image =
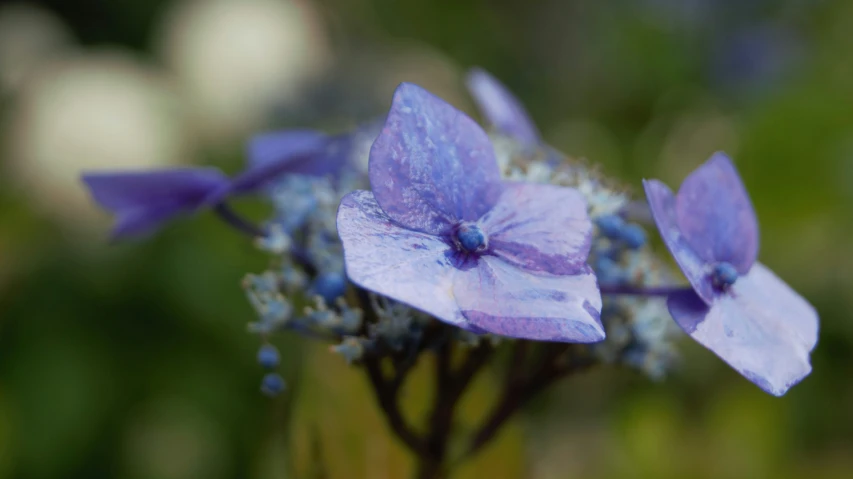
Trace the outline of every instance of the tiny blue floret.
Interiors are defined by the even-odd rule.
[[[646,234],[642,227],[634,223],[630,223],[623,226],[619,234],[620,239],[631,249],[637,249],[643,246],[646,242]]]
[[[286,387],[286,384],[282,376],[276,373],[269,373],[262,378],[261,391],[266,395],[270,397],[276,396],[283,392]]]
[[[596,218],[596,223],[603,235],[608,238],[613,239],[621,239],[622,231],[625,226],[623,218],[617,215],[604,215]]]
[[[279,365],[280,359],[279,353],[276,347],[270,344],[263,344],[257,353],[257,362],[265,369],[274,369]]]
[[[338,272],[321,273],[314,281],[311,288],[313,294],[321,296],[329,305],[346,292],[346,280],[343,274]]]
[[[602,284],[613,285],[623,283],[623,272],[619,264],[611,258],[604,256],[599,256],[595,262],[595,271],[599,281]]]
[[[487,247],[487,239],[485,234],[476,224],[464,223],[457,228],[456,239],[461,248],[466,252],[471,253],[481,252]]]
[[[738,277],[737,269],[730,263],[726,262],[721,262],[714,265],[712,273],[712,281],[715,287],[719,289],[725,289],[734,284]]]

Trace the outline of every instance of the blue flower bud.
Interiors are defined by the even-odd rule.
[[[623,218],[617,215],[604,215],[596,218],[596,223],[603,236],[612,239],[620,239],[622,230],[625,225]]]
[[[263,344],[257,353],[257,362],[265,369],[274,369],[279,365],[280,357],[278,350],[272,344]]]
[[[263,377],[261,385],[261,392],[270,397],[277,396],[285,390],[286,384],[282,376],[276,373],[269,373]]]
[[[341,355],[345,358],[348,363],[360,360],[365,352],[364,344],[356,337],[346,337],[341,343],[330,347],[331,351]]]
[[[633,223],[624,225],[619,235],[621,240],[622,239],[629,248],[633,249],[637,249],[643,246],[646,242],[646,234],[642,227]]]
[[[456,240],[461,248],[468,253],[474,253],[479,252],[485,249],[487,245],[487,239],[485,234],[476,224],[466,224],[461,224],[456,234]]]
[[[345,293],[346,287],[346,279],[342,273],[334,272],[320,274],[314,281],[311,289],[313,294],[321,296],[325,300],[327,304],[331,304]]]
[[[735,267],[731,264],[727,262],[722,262],[715,264],[712,273],[712,281],[715,287],[721,289],[725,289],[734,284],[738,278],[738,273]]]
[[[618,263],[612,259],[606,256],[602,256],[597,258],[594,264],[594,269],[600,283],[612,285],[621,283],[623,280],[623,273],[622,269]]]

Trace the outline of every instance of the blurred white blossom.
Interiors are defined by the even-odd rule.
[[[187,127],[180,105],[167,78],[156,70],[120,52],[93,52],[64,59],[39,69],[38,74],[30,79],[14,100],[7,115],[3,143],[8,164],[4,165],[11,173],[14,186],[29,195],[36,205],[71,224],[88,215],[99,215],[92,206],[79,179],[80,171],[87,169],[112,169],[136,167],[154,167],[178,163],[188,156]]]
[[[71,35],[66,26],[49,11],[27,4],[8,4],[0,7],[0,93],[10,93],[22,87],[27,79],[42,65],[71,48]]]
[[[208,138],[226,140],[240,138],[261,124],[272,108],[296,100],[303,88],[330,63],[324,28],[314,12],[306,5],[296,0],[186,0],[177,3],[168,14],[159,39],[159,47],[166,64],[173,70],[192,105],[194,118],[203,134]]]

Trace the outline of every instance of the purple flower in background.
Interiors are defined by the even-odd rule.
[[[474,68],[469,72],[466,82],[469,90],[476,102],[479,109],[489,122],[500,132],[524,144],[538,145],[541,140],[537,129],[519,100],[502,84],[487,72],[478,68]]]
[[[230,180],[217,168],[178,168],[143,171],[85,173],[82,178],[93,198],[100,206],[116,215],[117,221],[112,233],[113,238],[117,239],[151,233],[178,215],[193,213],[206,208],[217,208],[232,221],[241,221],[222,205],[229,198],[258,192],[272,182],[287,174],[295,174],[320,177],[328,176],[337,177],[346,166],[350,156],[351,134],[332,136],[314,130],[288,130],[255,136],[248,145],[248,162],[245,170]]]
[[[363,143],[370,144],[378,134],[381,125],[374,120],[345,133],[330,135],[314,130],[287,130],[262,134],[256,136],[249,141],[247,154],[248,158],[247,169],[233,179],[229,194],[253,193],[284,175],[302,175],[316,177],[329,177],[337,179],[347,173],[363,175],[364,166],[358,164],[359,149]]]
[[[818,317],[813,307],[768,269],[756,261],[758,249],[758,226],[750,199],[730,159],[724,153],[717,153],[687,177],[676,195],[664,184],[656,180],[643,181],[653,216],[664,241],[692,286],[692,290],[671,294],[668,299],[668,307],[674,319],[686,333],[719,356],[744,376],[769,393],[780,396],[811,372],[809,356],[817,341]]]
[[[236,195],[255,192],[284,174],[299,174],[314,176],[334,175],[338,173],[346,157],[342,154],[331,154],[330,143],[342,140],[314,130],[285,130],[257,135],[249,141],[247,148],[247,166],[245,170],[233,178],[227,194]]]
[[[582,195],[572,188],[502,181],[491,143],[483,130],[470,118],[418,86],[403,83],[396,91],[385,125],[370,152],[369,176],[373,192],[355,191],[342,199],[336,224],[343,243],[347,274],[352,281],[366,288],[432,314],[435,318],[470,330],[531,339],[576,342],[596,342],[605,338],[600,318],[601,300],[594,274],[586,263],[593,231]]]
[[[717,46],[711,66],[711,80],[723,87],[737,92],[749,94],[760,94],[775,86],[785,83],[796,70],[797,65],[804,59],[807,45],[796,30],[779,25],[763,24],[750,26],[726,35]]]
[[[214,168],[176,168],[169,169],[135,172],[109,172],[87,173],[83,175],[82,179],[89,189],[94,200],[102,207],[116,215],[116,224],[112,232],[113,239],[151,233],[168,220],[181,214],[189,214],[213,205],[222,190],[228,187],[230,181],[222,172]]]

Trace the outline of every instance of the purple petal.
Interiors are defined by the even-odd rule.
[[[345,136],[337,138],[331,138],[320,132],[309,130],[294,130],[263,134],[252,139],[248,146],[248,166],[246,170],[233,178],[229,190],[222,194],[243,194],[256,191],[285,173],[315,176],[333,175],[338,172],[346,160],[346,149],[337,147],[346,140]]]
[[[741,275],[746,274],[757,258],[758,248],[758,227],[756,217],[748,195],[734,166],[729,158],[723,153],[716,153],[706,162],[688,176],[681,186],[677,195],[675,208],[678,225],[682,233],[695,252],[708,263],[727,262],[733,265]]]
[[[494,205],[502,190],[498,166],[489,138],[476,123],[460,111],[416,85],[403,83],[395,91],[393,103],[382,132],[374,143],[370,153],[369,175],[373,191],[380,206],[394,220],[405,227],[430,234],[446,234],[453,224],[461,220],[476,221]]]
[[[644,180],[643,182],[652,215],[664,242],[695,291],[709,305],[714,299],[716,295],[705,261],[697,255],[681,233],[676,219],[675,206],[675,197],[669,187],[657,180]]]
[[[252,138],[247,145],[248,170],[286,161],[293,151],[301,151],[323,145],[328,137],[325,133],[313,130],[286,130],[260,134]]]
[[[436,237],[402,228],[391,220],[382,210],[371,192],[355,191],[344,197],[338,211],[337,222],[338,232],[343,243],[347,274],[353,282],[367,289],[399,301],[426,312],[443,321],[463,327],[467,327],[453,296],[453,279],[457,272],[447,253],[450,249],[448,244]]]
[[[119,240],[132,237],[143,237],[151,234],[155,232],[164,224],[175,217],[188,211],[179,204],[174,203],[172,204],[162,204],[152,205],[146,208],[128,210],[116,215],[116,221],[110,234],[111,240]]]
[[[748,379],[770,394],[780,396],[810,373],[809,354],[817,342],[818,316],[813,307],[763,265],[755,263],[748,275],[740,277],[732,287],[731,293],[719,296],[710,307],[692,292],[679,293],[669,297],[668,304],[671,314],[686,333],[717,355]]]
[[[192,212],[215,203],[216,193],[227,187],[229,180],[216,168],[178,168],[174,169],[134,172],[87,173],[81,177],[89,189],[94,200],[103,208],[115,214],[117,219],[113,234],[114,238],[150,233],[167,220],[179,214]]]
[[[585,264],[591,245],[592,224],[588,216],[586,203],[582,195],[575,189],[542,184],[507,182],[503,193],[494,208],[481,220],[483,229],[488,234],[490,249],[496,255],[513,265],[525,270],[546,272],[559,275],[575,274],[586,270]]]
[[[526,144],[537,144],[541,142],[537,129],[522,105],[514,95],[500,82],[484,70],[476,68],[470,71],[467,78],[467,86],[481,112],[498,131]]]
[[[577,275],[564,275],[534,274],[515,267],[496,257],[482,256],[475,267],[459,273],[454,280],[453,291],[465,318],[474,326],[487,332],[505,336],[537,340],[585,343],[601,341],[606,336],[600,320],[601,300],[595,275],[589,270]]]

